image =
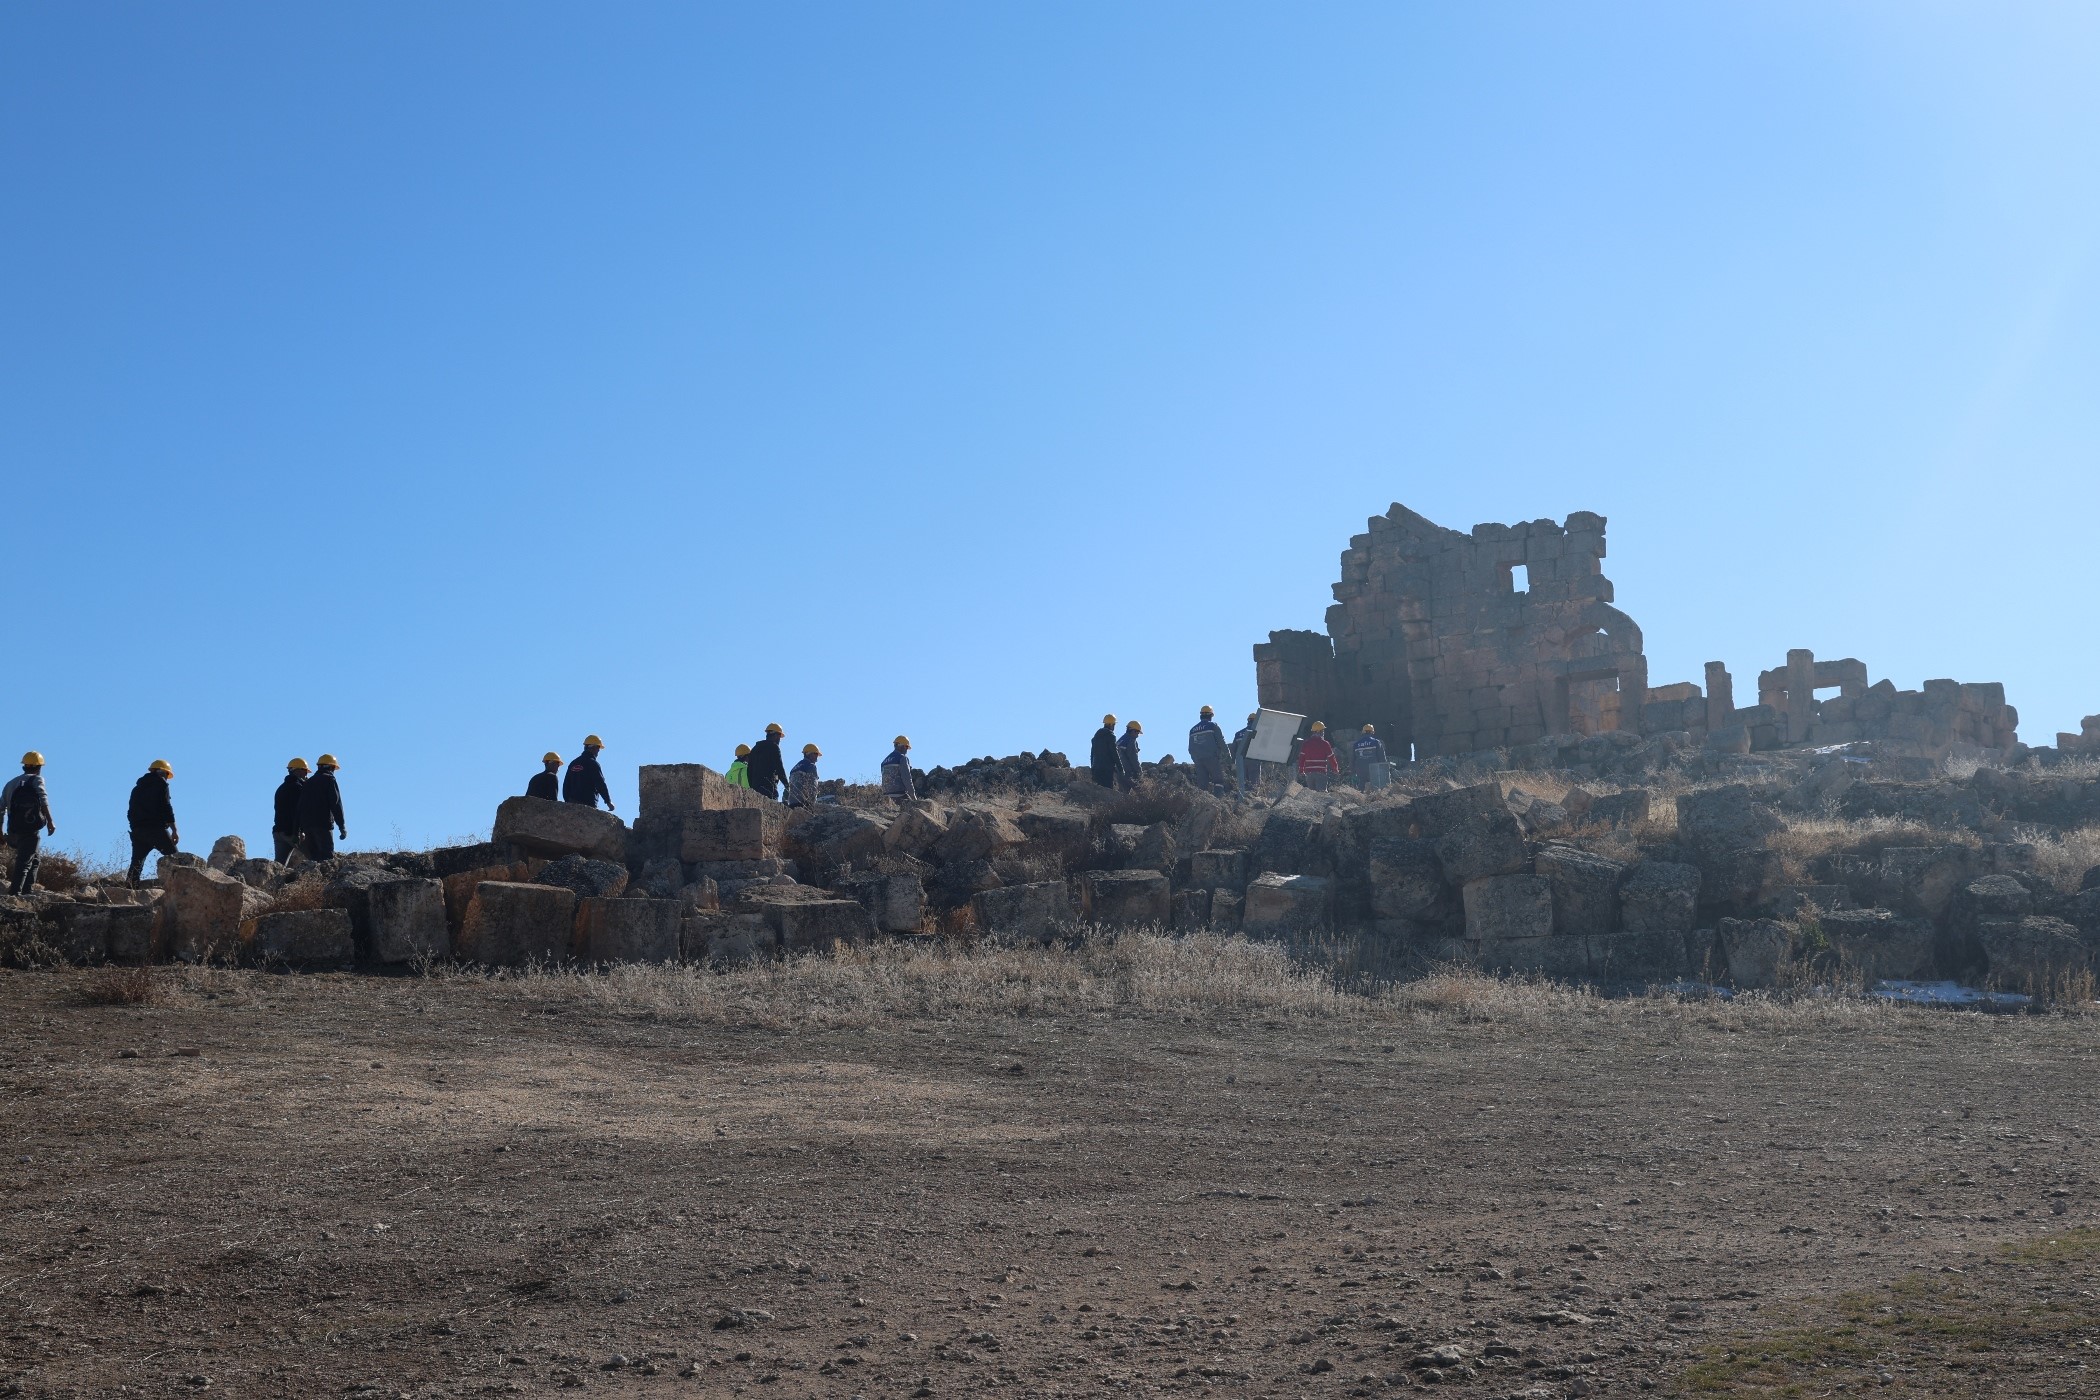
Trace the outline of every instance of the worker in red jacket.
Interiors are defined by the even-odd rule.
[[[1298,761],[1298,779],[1301,784],[1316,791],[1326,791],[1332,778],[1341,771],[1332,743],[1325,737],[1325,722],[1315,721],[1312,725],[1310,735],[1301,743]]]

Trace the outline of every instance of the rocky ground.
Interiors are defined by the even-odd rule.
[[[1554,987],[1442,976],[1363,999],[1289,972],[1272,947],[1130,936],[1065,952],[888,951],[715,973],[672,967],[590,976],[295,976],[201,968],[0,972],[0,1075],[8,1171],[0,1179],[0,1395],[450,1396],[583,1390],[606,1395],[1372,1395],[1427,1385],[1462,1396],[1673,1394],[2091,1395],[2100,1176],[2091,1111],[2100,1028],[2090,1016],[1907,1012],[1848,1000],[1609,1001]]]

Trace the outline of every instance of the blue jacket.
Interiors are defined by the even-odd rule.
[[[786,792],[786,803],[790,806],[810,806],[815,804],[817,796],[818,770],[814,757],[805,756],[793,766],[789,773]]]
[[[1118,761],[1124,775],[1133,782],[1139,780],[1141,776],[1139,749],[1139,735],[1134,731],[1126,730],[1116,741]]]
[[[1373,735],[1361,735],[1351,746],[1352,758],[1359,771],[1372,763],[1383,763],[1388,761],[1386,751],[1382,741]]]
[[[1198,761],[1224,758],[1228,742],[1222,729],[1214,720],[1202,719],[1189,731],[1188,749],[1191,760]]]
[[[886,795],[909,799],[915,796],[912,772],[908,752],[899,747],[881,761],[880,771],[882,792]]]

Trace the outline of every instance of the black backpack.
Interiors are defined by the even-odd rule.
[[[8,829],[11,834],[27,834],[42,826],[44,786],[40,775],[25,775],[17,785],[10,800],[8,814]]]

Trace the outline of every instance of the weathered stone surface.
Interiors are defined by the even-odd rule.
[[[1627,932],[1682,936],[1692,931],[1695,924],[1702,878],[1696,866],[1669,862],[1644,861],[1628,869],[1620,885],[1621,921]]]
[[[367,892],[367,956],[374,962],[391,965],[409,963],[421,958],[444,958],[450,955],[451,943],[443,883],[435,879],[399,879],[373,884]]]
[[[1170,875],[1177,861],[1171,826],[1162,822],[1148,825],[1112,824],[1104,834],[1105,851],[1114,868],[1156,870]]]
[[[1620,927],[1620,885],[1628,866],[1571,846],[1548,845],[1534,859],[1534,873],[1547,880],[1551,893],[1554,932],[1583,936],[1613,934]]]
[[[2044,995],[2059,991],[2065,978],[2090,972],[2094,966],[2093,948],[2068,921],[2046,916],[2027,916],[2014,921],[1988,922],[1981,925],[1978,935],[1988,966],[1989,979],[1994,986]]]
[[[484,883],[530,883],[532,870],[529,861],[510,863],[459,871],[443,876],[441,880],[444,896],[447,925],[455,935],[461,930],[478,887]]]
[[[265,905],[267,897],[232,877],[200,864],[180,864],[163,860],[160,868],[165,896],[163,906],[167,941],[171,955],[186,960],[233,954],[241,943],[241,925]]]
[[[1211,921],[1213,929],[1228,930],[1238,928],[1243,920],[1244,898],[1242,893],[1221,889],[1213,889],[1211,893]]]
[[[253,887],[267,891],[274,891],[282,887],[289,875],[289,867],[267,858],[249,858],[234,863],[227,868],[227,873]]]
[[[1717,928],[1718,942],[1731,980],[1737,988],[1747,990],[1769,990],[1779,985],[1792,953],[1792,932],[1785,924],[1772,920],[1722,919]]]
[[[682,901],[646,898],[589,897],[579,900],[575,918],[577,955],[588,963],[638,962],[658,963],[674,961],[680,956],[682,927],[686,909]]]
[[[757,808],[772,801],[754,790],[731,786],[723,775],[702,764],[641,765],[638,774],[638,820],[656,818],[682,818],[710,811],[741,807]]]
[[[930,858],[935,845],[947,832],[950,811],[928,800],[917,799],[900,804],[884,838],[886,847],[893,853]]]
[[[764,812],[757,808],[732,808],[691,814],[682,819],[678,856],[687,863],[758,860],[774,853],[769,847]]]
[[[1373,917],[1427,922],[1438,920],[1449,913],[1452,898],[1434,842],[1423,838],[1392,837],[1373,841],[1367,854]]]
[[[1930,922],[1901,918],[1887,910],[1831,910],[1816,915],[1816,925],[1846,969],[1854,970],[1868,985],[1887,979],[1918,979],[1930,977],[1934,969],[1936,934]]]
[[[885,853],[889,816],[842,806],[824,806],[794,810],[787,820],[782,847],[802,861],[818,866],[834,867],[870,861]]]
[[[556,886],[492,881],[479,884],[464,920],[458,945],[461,958],[494,966],[520,966],[528,963],[566,960],[573,952],[576,896],[572,890]]]
[[[356,954],[351,914],[338,907],[263,914],[250,921],[243,930],[246,952],[251,959],[264,964],[287,964],[295,966],[337,966],[352,963]]]
[[[744,891],[742,899],[759,912],[775,935],[777,946],[785,953],[828,950],[836,941],[859,945],[874,936],[875,929],[868,911],[855,901],[832,898],[803,887],[768,887]]]
[[[1248,882],[1243,895],[1239,927],[1252,936],[1274,936],[1314,931],[1327,927],[1331,920],[1334,894],[1333,881],[1326,877],[1268,872]]]
[[[218,838],[214,843],[206,862],[209,867],[222,873],[231,873],[234,866],[247,860],[248,856],[244,840],[240,836],[229,835]]]
[[[1092,832],[1090,818],[1075,808],[1060,805],[1035,807],[1020,813],[1014,821],[1025,837],[1027,853],[1045,855],[1057,861],[1061,868],[1084,857],[1090,848]]]
[[[39,939],[69,962],[76,964],[98,964],[108,960],[110,951],[110,926],[113,909],[107,905],[58,902],[47,906],[39,912]]]
[[[629,885],[629,874],[625,867],[615,862],[591,859],[572,854],[550,862],[531,876],[534,883],[571,889],[580,900],[593,898],[612,899],[621,896]]]
[[[963,808],[955,814],[944,833],[933,843],[932,854],[944,864],[958,864],[987,859],[1023,842],[1026,838],[1021,829],[1004,814],[984,808]]]
[[[1154,871],[1089,871],[1083,878],[1083,913],[1088,922],[1106,925],[1167,925],[1171,917],[1170,884],[1166,876]]]
[[[925,922],[926,898],[924,883],[919,874],[907,873],[877,873],[859,874],[838,881],[834,886],[838,893],[853,899],[867,909],[877,929],[883,932],[918,932]]]
[[[1212,892],[1208,888],[1180,890],[1172,895],[1171,925],[1178,930],[1193,930],[1209,927],[1211,915]]]
[[[682,955],[688,961],[709,963],[718,966],[737,966],[773,956],[778,950],[777,935],[759,912],[689,912],[682,921],[681,932]]]
[[[431,877],[445,880],[457,874],[510,865],[514,858],[509,848],[491,841],[467,845],[437,848],[429,853],[432,866]]]
[[[1687,977],[1689,970],[1685,935],[1671,932],[1628,931],[1587,938],[1591,975],[1605,982],[1671,982]]]
[[[1237,892],[1243,889],[1246,879],[1244,850],[1200,850],[1191,854],[1189,880],[1191,886],[1208,890],[1225,889]]]
[[[1533,935],[1468,941],[1476,948],[1475,957],[1485,970],[1509,973],[1532,974],[1577,980],[1592,976],[1591,941],[1579,936]],[[1488,880],[1531,879],[1525,876],[1498,876]]]
[[[1585,812],[1578,818],[1583,824],[1608,826],[1616,829],[1636,826],[1646,821],[1650,814],[1651,798],[1648,790],[1635,788],[1618,793],[1596,796],[1588,804]]]
[[[1423,835],[1434,841],[1447,883],[1460,886],[1481,878],[1523,871],[1529,858],[1522,830],[1496,783],[1484,784],[1416,799],[1411,809]]]
[[[154,961],[159,955],[161,912],[155,904],[112,907],[108,916],[106,954],[110,961],[136,964]]]
[[[1553,907],[1551,887],[1547,880],[1534,874],[1505,874],[1482,877],[1464,884],[1463,897],[1466,937],[1483,942],[1543,938],[1553,933]]]
[[[1077,923],[1065,881],[1036,882],[980,892],[972,897],[971,904],[979,930],[986,938],[1001,944],[1048,943],[1064,936]]]
[[[493,837],[494,843],[511,845],[527,853],[554,859],[571,853],[624,864],[627,854],[628,830],[616,815],[577,803],[555,802],[519,796],[506,799],[498,808]]]
[[[1977,851],[1965,845],[1949,845],[1936,847],[1893,847],[1883,850],[1878,869],[1878,882],[1866,892],[1872,905],[1884,905],[1900,913],[1938,921],[1945,916],[1957,890],[1981,874]]]
[[[1739,784],[1680,795],[1676,800],[1679,839],[1704,855],[1717,855],[1757,847],[1784,827],[1757,791]]]

